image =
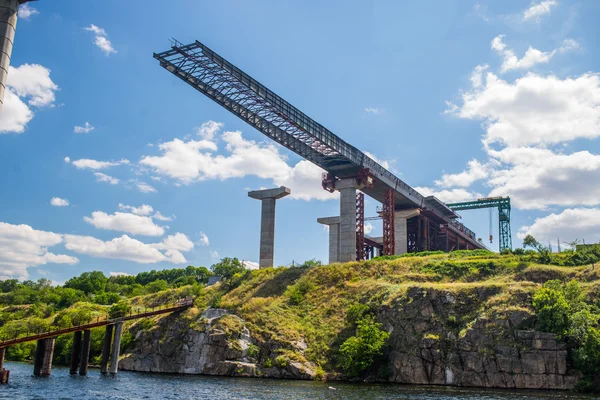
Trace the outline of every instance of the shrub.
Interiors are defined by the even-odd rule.
[[[111,305],[120,301],[121,300],[121,296],[117,293],[104,292],[99,294],[94,297],[94,301],[96,304],[107,305]]]
[[[263,364],[263,367],[268,368],[272,368],[273,364],[272,359],[268,358],[268,360],[267,358]]]
[[[306,294],[314,289],[314,285],[307,279],[303,279],[301,278],[298,282],[291,286],[287,289],[285,295],[290,298],[290,303],[294,305],[298,305],[302,303],[304,299]]]
[[[532,304],[536,311],[539,325],[542,330],[555,333],[561,337],[566,334],[568,327],[570,307],[562,292],[551,287],[545,286],[537,291],[534,295]]]
[[[383,348],[390,334],[382,329],[382,325],[376,322],[372,316],[368,316],[357,322],[357,334],[347,339],[340,348],[341,366],[345,373],[351,377],[358,376],[371,367],[377,358],[383,354]]]
[[[280,368],[284,368],[287,367],[288,363],[288,361],[286,357],[282,355],[281,355],[277,357],[276,356],[275,362],[276,366]]]
[[[123,317],[127,315],[131,312],[131,307],[127,302],[123,301],[120,302],[111,306],[108,312],[110,320],[111,319]]]

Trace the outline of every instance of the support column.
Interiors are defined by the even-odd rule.
[[[42,366],[40,372],[40,376],[50,376],[51,372],[52,364],[53,354],[55,343],[56,338],[49,338],[44,340],[45,342],[45,349],[42,362]]]
[[[266,268],[273,267],[274,259],[275,218],[275,212],[276,200],[291,194],[291,190],[286,187],[282,186],[278,188],[253,191],[249,192],[248,196],[262,201],[261,222],[260,250],[259,263],[260,268]]]
[[[111,358],[110,365],[110,374],[116,374],[118,370],[118,366],[120,347],[123,322],[117,322],[114,327],[114,338],[112,348]]]
[[[35,352],[34,366],[34,370],[33,372],[34,376],[40,376],[41,371],[44,357],[46,343],[44,339],[40,340],[37,340],[36,353]]]
[[[70,374],[73,375],[77,374],[77,372],[81,355],[82,331],[79,331],[74,332],[72,354],[70,366]]]
[[[103,345],[102,357],[101,359],[100,372],[105,375],[108,371],[108,365],[110,354],[111,346],[113,331],[113,325],[107,325],[106,327]]]
[[[340,217],[323,217],[317,219],[317,222],[329,227],[329,264],[339,262],[339,241],[340,221]]]
[[[339,240],[339,261],[343,262],[356,261],[356,191],[365,185],[357,183],[357,178],[346,178],[335,182],[335,189],[340,192],[340,217]]]
[[[83,339],[81,349],[81,355],[79,367],[79,375],[83,376],[87,375],[89,362],[89,358],[91,342],[91,332],[89,329],[83,331]]]
[[[407,220],[420,214],[420,209],[409,209],[407,210],[396,211],[394,217],[395,245],[395,254],[398,255],[403,254],[408,252],[408,239]]]
[[[4,363],[6,348],[0,348],[0,384],[7,384],[8,382],[9,375],[10,371],[4,369]]]

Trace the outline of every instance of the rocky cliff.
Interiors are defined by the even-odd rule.
[[[525,276],[528,266],[518,266],[510,280],[505,273],[492,281],[470,277],[447,283],[439,274],[417,274],[413,272],[432,262],[424,258],[417,261],[355,263],[308,269],[274,269],[257,271],[230,285],[207,288],[205,294],[196,300],[197,308],[158,319],[151,324],[137,324],[130,328],[136,339],[120,360],[120,369],[139,371],[303,379],[344,379],[337,357],[341,343],[355,333],[346,321],[346,312],[351,304],[361,303],[369,306],[377,320],[390,335],[381,366],[360,379],[413,384],[453,385],[471,387],[572,390],[581,375],[573,370],[566,345],[552,334],[536,331],[536,318],[531,306],[531,295],[541,285],[533,279],[520,281],[513,276]],[[569,274],[579,273],[574,268]]]

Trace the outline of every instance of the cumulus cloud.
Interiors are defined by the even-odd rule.
[[[534,3],[527,9],[523,13],[523,20],[527,21],[532,19],[539,20],[542,15],[550,14],[552,6],[553,7],[559,4],[556,0],[545,0],[538,3]]]
[[[58,197],[53,197],[50,202],[51,205],[54,206],[60,207],[64,207],[69,205],[69,201],[67,199],[63,199]]]
[[[477,160],[474,159],[468,162],[468,169],[458,174],[443,174],[440,180],[436,180],[435,184],[443,188],[460,187],[468,187],[476,181],[486,178],[488,175],[488,167]]]
[[[75,257],[62,254],[56,254],[48,251],[49,247],[55,246],[63,242],[62,235],[51,232],[36,230],[27,225],[16,225],[0,222],[0,279],[16,278],[21,279],[27,279],[28,275],[27,268],[34,267],[50,263],[69,264],[76,264],[79,260]]]
[[[64,156],[64,162],[66,163],[70,163],[71,161],[70,157],[66,156],[65,158]]]
[[[32,7],[27,3],[26,3],[19,5],[18,12],[18,18],[25,20],[30,20],[31,16],[39,14],[38,10]]]
[[[218,136],[225,144],[226,155],[218,154],[217,134],[222,124],[209,121],[198,130],[198,140],[193,138],[186,141],[177,138],[159,145],[160,155],[142,157],[140,164],[153,170],[153,172],[170,178],[181,184],[210,180],[224,180],[234,178],[240,178],[250,175],[272,180],[275,185],[279,186],[283,185],[292,188],[291,198],[308,200],[317,198],[322,200],[333,199],[337,197],[321,188],[321,175],[325,171],[304,159],[292,167],[287,164],[287,158],[279,152],[279,147],[272,143],[246,140],[239,131],[227,131]]]
[[[110,277],[127,276],[132,276],[131,274],[123,272],[115,272],[111,271],[110,273],[109,271],[109,275]]]
[[[99,172],[93,172],[96,177],[98,182],[106,182],[112,185],[114,185],[118,184],[120,180],[118,179],[103,173]]]
[[[27,125],[35,115],[30,107],[35,107],[39,108],[53,106],[55,99],[55,92],[60,88],[50,79],[50,70],[41,65],[35,64],[24,64],[16,68],[10,66],[7,81],[7,87],[5,94],[2,113],[0,113],[0,133],[23,133]]]
[[[117,52],[113,47],[111,42],[107,39],[107,35],[105,30],[93,24],[88,27],[83,28],[84,30],[92,32],[95,34],[95,39],[94,44],[104,52],[106,56],[117,53]]]
[[[72,161],[72,163],[76,168],[81,169],[90,169],[94,170],[105,169],[111,167],[125,164],[129,164],[129,160],[125,159],[122,159],[118,161],[100,161],[92,159],[81,159]]]
[[[154,210],[152,206],[144,204],[140,205],[142,206],[137,207],[126,205],[119,203],[118,206],[119,210],[126,211],[131,211],[131,213],[136,215],[143,216],[147,216],[151,214]]]
[[[199,237],[200,235],[200,240],[199,238],[198,243],[204,246],[208,246],[210,244],[208,236],[205,233],[201,232],[200,231]]]
[[[440,200],[445,203],[451,203],[468,201],[475,200],[478,198],[484,197],[480,193],[472,192],[462,188],[457,188],[449,190],[447,189],[441,189],[426,187],[415,187],[415,189],[424,196],[429,196],[433,195]]]
[[[242,265],[248,270],[258,270],[259,268],[259,263],[257,262],[244,260],[243,262],[242,260]]]
[[[87,120],[83,126],[75,126],[74,129],[74,133],[81,134],[86,134],[94,130],[95,129]]]
[[[368,107],[364,109],[365,112],[369,114],[375,115],[379,115],[379,114],[383,113],[383,110],[379,108],[373,107]]]
[[[194,244],[185,234],[181,233],[175,233],[177,234],[167,236],[161,243],[153,244],[149,245],[152,247],[161,250],[174,250],[186,252],[190,251],[194,248]]]
[[[129,233],[133,235],[156,236],[162,236],[165,232],[163,227],[155,224],[151,217],[129,213],[117,212],[110,214],[100,211],[94,211],[91,217],[85,216],[83,220],[99,229],[111,230]]]
[[[584,240],[588,243],[595,243],[599,242],[600,236],[600,208],[570,208],[558,213],[553,213],[547,216],[535,219],[533,225],[521,227],[517,236],[522,239],[528,234],[533,235],[536,239],[542,243],[553,242],[558,238],[562,241]]]
[[[145,182],[135,181],[135,186],[140,192],[145,193],[156,193],[157,191],[154,187]]]
[[[516,69],[529,69],[537,64],[544,63],[548,63],[551,58],[556,54],[556,50],[549,52],[543,52],[530,46],[523,57],[520,59],[516,56],[515,52],[507,47],[502,40],[505,35],[499,35],[492,40],[491,47],[499,54],[503,57],[503,63],[500,71],[505,72]]]

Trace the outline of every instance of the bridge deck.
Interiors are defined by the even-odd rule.
[[[117,322],[127,321],[163,314],[184,310],[193,306],[193,300],[186,300],[185,302],[171,307],[140,313],[112,319],[107,319],[83,325],[75,326],[68,328],[54,330],[32,335],[25,336],[3,341],[0,342],[0,348],[4,348],[10,346],[21,343],[46,339],[73,332],[82,331],[113,324]]]

